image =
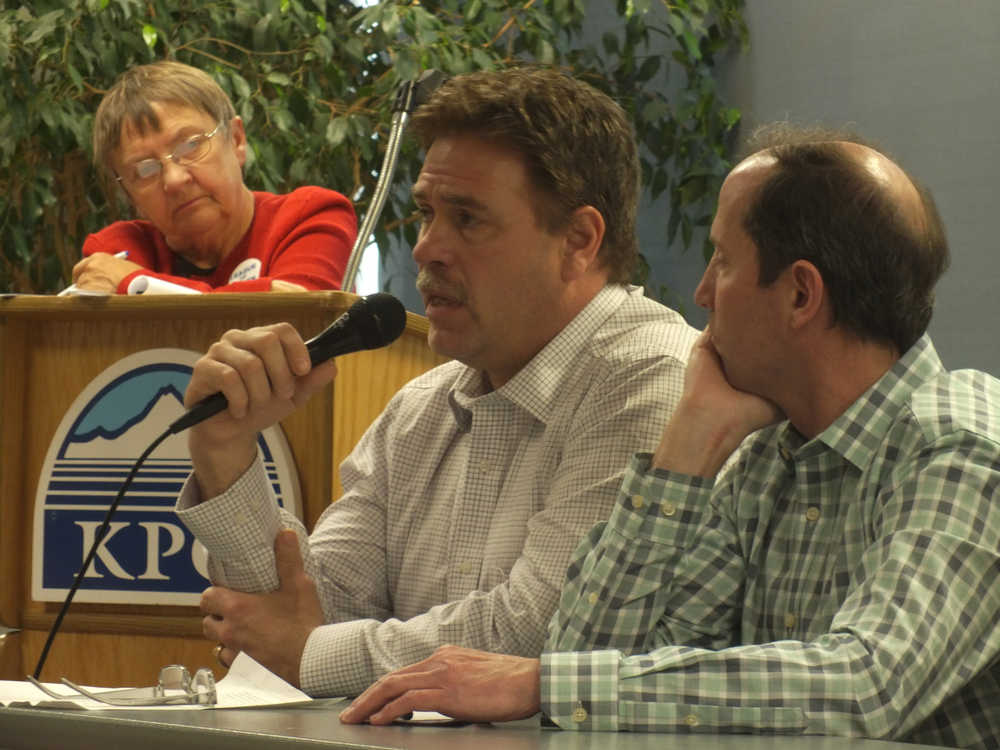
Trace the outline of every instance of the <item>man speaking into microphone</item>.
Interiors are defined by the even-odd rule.
[[[325,511],[311,535],[274,501],[256,449],[257,432],[290,414],[336,375],[333,362],[312,364],[305,342],[288,324],[227,333],[197,364],[185,399],[190,406],[218,392],[229,402],[225,411],[191,428],[189,442],[195,471],[178,502],[178,514],[208,549],[212,586],[203,593],[204,630],[225,665],[241,650],[312,696],[355,695],[386,672],[426,657],[444,643],[535,657],[540,654],[571,552],[584,532],[609,513],[629,455],[652,448],[681,394],[685,364],[696,334],[680,316],[627,285],[637,256],[635,229],[640,174],[634,137],[624,111],[607,96],[553,70],[514,70],[457,76],[444,84],[414,115],[411,125],[427,151],[412,193],[422,223],[414,252],[433,351],[453,359],[403,386],[340,467],[344,494]]]

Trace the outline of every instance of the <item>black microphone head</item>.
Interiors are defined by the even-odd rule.
[[[403,332],[406,322],[406,313],[403,304],[395,297],[386,293],[376,293],[362,298],[355,302],[346,313],[357,325],[363,346],[367,349],[381,348],[395,341]]]
[[[358,300],[341,316],[317,336],[306,342],[313,365],[339,355],[366,349],[375,349],[388,345],[397,339],[405,328],[406,312],[401,302],[390,294],[377,293]]]
[[[333,357],[365,349],[375,349],[390,344],[400,336],[405,327],[406,317],[405,308],[399,300],[387,293],[378,293],[357,300],[349,309],[322,332],[306,342],[311,362],[314,366]],[[228,404],[223,394],[217,393],[202,400],[170,425],[169,432],[174,434],[194,425],[226,409]]]

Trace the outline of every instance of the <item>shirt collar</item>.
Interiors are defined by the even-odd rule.
[[[805,446],[824,444],[861,470],[868,466],[893,423],[913,392],[922,384],[945,370],[929,337],[925,334],[877,381],[827,428]],[[792,453],[804,441],[787,422],[779,436],[780,446],[786,446]]]
[[[585,350],[599,329],[611,315],[615,313],[629,295],[642,293],[641,287],[626,287],[616,284],[609,284],[602,288],[586,306],[531,360],[502,386],[491,393],[486,392],[484,374],[471,368],[464,368],[449,392],[449,402],[459,427],[467,426],[471,419],[466,407],[475,399],[486,396],[502,398],[525,410],[542,423],[549,423],[559,406],[559,391],[571,372],[577,367],[580,354]]]

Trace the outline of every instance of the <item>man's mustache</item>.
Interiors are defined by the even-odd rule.
[[[441,297],[463,305],[467,300],[466,290],[460,285],[444,279],[427,269],[421,269],[418,273],[416,284],[418,291],[426,297]]]

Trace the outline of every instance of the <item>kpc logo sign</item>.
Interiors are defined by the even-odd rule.
[[[36,601],[61,601],[65,597],[94,540],[100,524],[136,459],[184,410],[183,397],[198,353],[179,349],[151,349],[126,357],[102,372],[81,393],[67,411],[52,440],[40,476],[35,503],[32,594]],[[75,598],[78,602],[197,605],[203,589],[208,586],[205,550],[172,511],[191,466],[185,433],[167,438],[144,463],[122,501]],[[277,501],[301,519],[298,477],[282,430],[277,425],[261,433],[258,442]]]

